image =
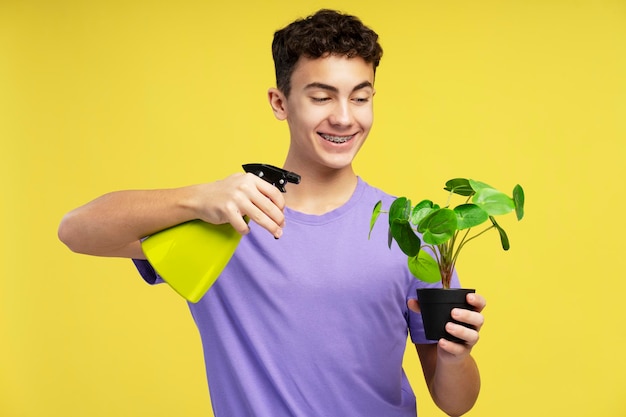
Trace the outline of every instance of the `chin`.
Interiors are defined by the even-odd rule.
[[[323,165],[331,169],[336,170],[343,170],[349,168],[351,169],[353,160],[354,160],[354,155],[349,156],[347,155],[343,155],[340,157],[335,156],[333,157],[327,157],[323,158]]]

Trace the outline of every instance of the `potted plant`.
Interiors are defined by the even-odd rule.
[[[423,200],[413,207],[409,198],[403,197],[396,198],[387,211],[383,211],[381,200],[374,207],[370,223],[370,234],[380,214],[388,213],[389,227],[388,242],[389,248],[395,240],[399,247],[408,258],[408,266],[411,273],[418,279],[427,283],[441,282],[441,288],[426,288],[417,290],[427,339],[437,340],[442,337],[459,342],[460,340],[448,334],[444,329],[446,322],[453,321],[450,312],[455,307],[472,308],[466,301],[466,295],[474,289],[451,289],[450,285],[457,260],[461,251],[469,242],[493,229],[498,232],[502,248],[506,251],[510,246],[507,234],[494,217],[515,211],[518,221],[524,217],[524,192],[520,185],[515,185],[511,197],[485,183],[463,178],[455,178],[446,182],[444,189],[449,192],[448,200],[445,206],[440,206],[429,200]],[[450,205],[455,195],[459,198],[463,197],[463,201],[454,207]],[[432,306],[444,311],[440,315],[432,310]],[[482,225],[486,226],[477,231],[475,228]]]

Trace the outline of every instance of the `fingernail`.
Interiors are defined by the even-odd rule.
[[[282,229],[278,229],[275,234],[275,236],[274,234],[275,239],[279,239],[282,235],[283,233]]]

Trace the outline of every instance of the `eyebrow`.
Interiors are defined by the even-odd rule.
[[[338,88],[330,85],[318,82],[314,82],[305,86],[305,90],[317,88],[337,93],[340,92]],[[365,81],[353,87],[352,92],[366,88],[373,88],[372,82]]]

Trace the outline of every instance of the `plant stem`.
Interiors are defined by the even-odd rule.
[[[458,246],[452,258],[452,263],[453,267],[455,265],[461,249],[465,243],[468,235],[471,229],[472,228],[467,228],[469,229],[466,229],[465,233]]]
[[[471,237],[465,240],[460,244],[458,250],[457,248],[457,253],[461,248],[461,247],[468,243],[470,241],[478,237],[491,229],[495,228],[495,226],[493,224],[482,231]],[[468,234],[470,229],[469,230],[468,228]]]
[[[440,266],[440,273],[442,277],[442,284],[443,288],[450,288],[450,284],[454,268],[458,257],[462,248],[469,242],[491,229],[496,227],[493,224],[475,235],[468,238],[471,228],[467,229],[464,234],[455,250],[454,248],[458,235],[459,231],[455,232],[454,236],[447,242],[437,246],[441,254],[441,259],[437,259]]]

